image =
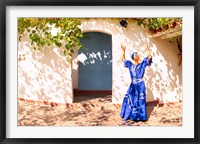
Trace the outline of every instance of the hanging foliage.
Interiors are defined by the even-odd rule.
[[[179,25],[179,27],[182,27],[182,18],[141,18],[143,19],[138,19],[138,25],[142,26],[143,27],[147,28],[151,31],[155,33],[155,32],[159,31],[163,31],[168,29],[169,28],[173,28],[177,25]]]
[[[18,18],[18,25],[19,41],[20,41],[22,36],[24,33],[28,33],[29,37],[32,41],[31,45],[34,45],[34,50],[40,50],[40,48],[46,45],[50,46],[53,45],[57,46],[59,48],[63,46],[63,43],[65,47],[64,50],[64,55],[72,56],[72,53],[74,53],[74,48],[80,49],[78,48],[82,47],[82,44],[79,39],[83,37],[83,35],[80,28],[78,27],[82,24],[81,23],[80,19],[72,18]],[[52,29],[56,29],[56,33],[53,33]]]

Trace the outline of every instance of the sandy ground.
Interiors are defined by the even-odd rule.
[[[122,119],[119,115],[121,109],[121,105],[116,105],[111,103],[111,96],[105,96],[76,96],[75,103],[66,105],[61,105],[53,106],[49,104],[42,104],[32,102],[28,102],[24,100],[18,100],[18,126],[122,126]],[[125,126],[182,126],[182,102],[169,105],[165,105],[161,107],[158,107],[154,105],[147,105],[148,120],[145,122],[135,122],[130,120],[126,122]]]

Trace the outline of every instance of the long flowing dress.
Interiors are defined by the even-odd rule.
[[[136,65],[134,65],[131,61],[127,60],[124,61],[124,66],[129,69],[130,74],[131,78],[131,83],[124,97],[120,114],[121,118],[125,119],[123,120],[125,121],[129,119],[133,120],[134,121],[146,121],[147,119],[146,100],[146,87],[144,82],[142,79],[144,75],[146,67],[151,65],[152,61],[152,58],[150,59],[149,60],[147,56],[142,62]]]

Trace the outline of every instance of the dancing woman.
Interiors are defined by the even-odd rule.
[[[143,78],[145,72],[145,68],[148,66],[150,66],[152,62],[152,57],[149,48],[148,44],[146,44],[146,51],[148,56],[145,58],[143,60],[140,64],[139,62],[140,58],[137,52],[132,53],[131,57],[133,61],[132,63],[130,60],[125,60],[125,52],[126,48],[125,45],[121,45],[122,52],[122,56],[121,59],[124,63],[124,66],[129,69],[131,79],[131,83],[129,87],[127,92],[124,97],[120,114],[121,118],[123,118],[124,122],[125,122],[130,119],[130,120],[137,121],[146,121],[147,119],[146,100],[146,87],[144,82],[142,78]]]

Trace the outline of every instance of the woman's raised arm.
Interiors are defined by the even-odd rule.
[[[122,61],[126,60],[125,59],[125,54],[126,46],[123,44],[121,44],[122,53],[121,58]]]
[[[152,58],[149,47],[149,45],[146,41],[146,46],[145,46],[148,57],[148,59],[151,59]]]

